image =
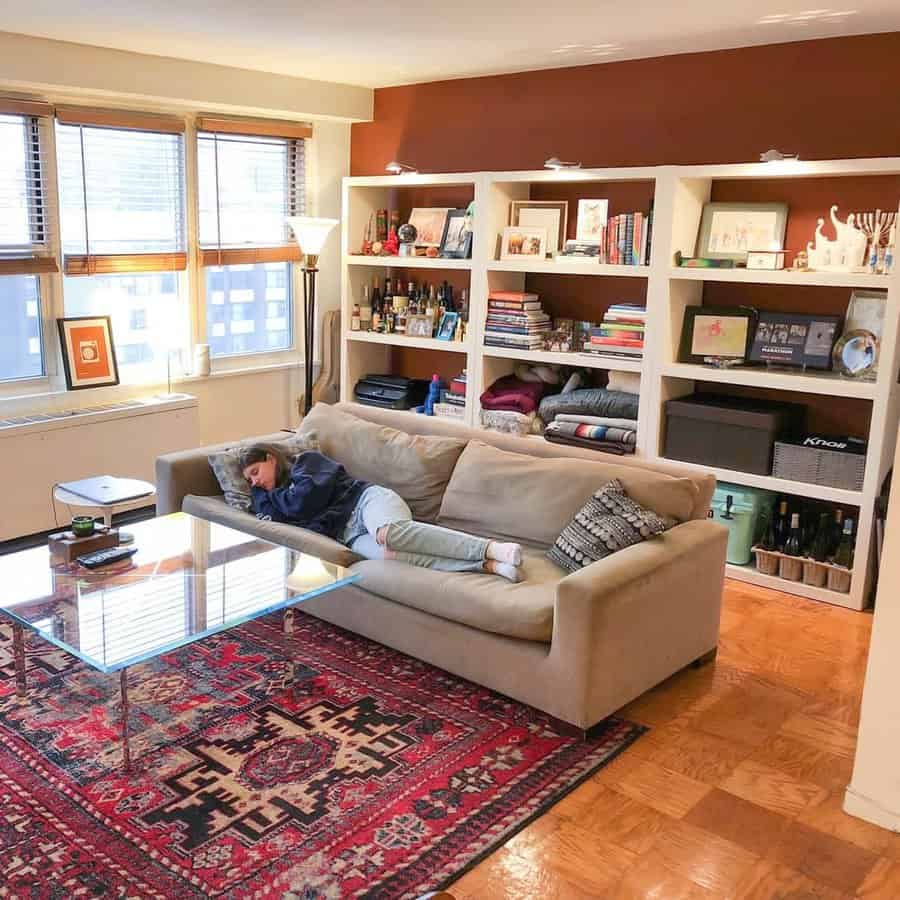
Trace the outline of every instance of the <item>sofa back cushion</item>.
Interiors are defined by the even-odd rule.
[[[682,522],[691,519],[699,488],[693,481],[638,467],[576,459],[539,458],[502,450],[472,439],[462,454],[446,489],[438,518],[441,525],[485,535],[515,539],[548,548],[591,495],[612,479],[618,479],[630,497],[638,503],[662,516]]]
[[[409,434],[391,427],[378,425],[324,404],[319,403],[305,417],[298,431],[300,435],[315,433],[322,453],[342,464],[352,476],[393,489],[407,502],[415,519],[434,522],[440,509],[443,494],[455,466],[467,442],[458,438]]]

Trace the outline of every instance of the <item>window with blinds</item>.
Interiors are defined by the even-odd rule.
[[[57,158],[59,178],[62,249],[66,276],[184,270],[186,266],[183,121],[179,118],[97,110],[57,108]]]
[[[45,153],[46,144],[44,130],[51,108],[43,103],[0,98],[0,275],[25,275],[56,271],[57,265],[51,251],[51,210]]]
[[[300,260],[299,248],[286,223],[287,216],[302,214],[305,208],[305,140],[312,133],[307,125],[277,121],[215,118],[203,116],[198,119],[198,189],[200,259],[205,271],[207,338],[213,358],[278,351],[292,348],[292,262]]]

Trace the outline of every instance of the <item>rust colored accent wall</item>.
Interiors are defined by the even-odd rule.
[[[351,170],[354,175],[384,174],[384,165],[393,158],[416,165],[423,172],[537,169],[550,154],[581,161],[586,166],[685,164],[756,161],[760,152],[773,146],[812,159],[891,156],[900,154],[900,31],[882,34],[774,45],[479,78],[462,79],[375,90],[374,122],[352,125]]]

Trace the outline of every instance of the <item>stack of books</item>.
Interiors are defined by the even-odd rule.
[[[459,420],[465,419],[467,376],[466,370],[451,380],[448,388],[441,391],[441,399],[439,403],[434,404],[434,416]]]
[[[641,359],[643,354],[646,313],[646,307],[627,304],[613,304],[606,312],[600,325],[591,329],[589,343],[585,345],[584,352],[599,355],[610,355]]]
[[[551,318],[543,311],[538,294],[516,291],[494,291],[489,294],[484,342],[486,346],[500,347],[530,351],[543,349],[544,334],[551,329]]]
[[[600,263],[635,266],[640,265],[649,265],[652,230],[652,208],[650,214],[639,212],[615,215],[609,218],[600,250]]]

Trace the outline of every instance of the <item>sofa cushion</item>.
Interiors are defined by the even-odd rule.
[[[208,461],[223,492],[225,501],[230,507],[246,512],[252,509],[252,501],[249,482],[244,478],[240,463],[241,450],[260,442],[250,440],[237,445],[213,452],[208,455]],[[305,450],[319,450],[318,442],[313,432],[303,436],[295,435],[276,441],[267,441],[263,443],[278,449],[287,456],[293,456]]]
[[[232,508],[225,501],[223,496],[205,496],[189,495],[184,498],[182,508],[184,512],[233,528],[285,547],[316,556],[328,562],[347,567],[362,558],[342,544],[327,537],[297,526],[258,519],[252,514]]]
[[[692,479],[676,477],[640,467],[590,460],[539,458],[502,450],[472,439],[461,456],[445,492],[438,519],[441,525],[479,534],[519,540],[547,548],[593,493],[614,478],[619,480],[631,498],[662,516],[682,522],[690,519],[699,489]]]
[[[386,426],[380,426],[320,402],[305,417],[297,433],[301,435],[316,433],[322,453],[342,464],[352,476],[393,489],[407,502],[415,519],[434,522],[440,508],[442,496],[459,457],[466,445],[466,441],[458,438],[414,435]]]
[[[566,574],[540,553],[526,551],[523,561],[525,580],[515,585],[495,575],[472,573],[452,573],[411,566],[397,561],[367,560],[355,564],[351,569],[361,577],[356,586],[398,603],[482,630],[517,638],[549,643],[552,637],[553,617],[557,585]]]
[[[618,479],[614,479],[593,494],[564,528],[547,554],[549,559],[569,571],[576,571],[627,547],[664,532],[672,522],[643,507],[627,496]]]

